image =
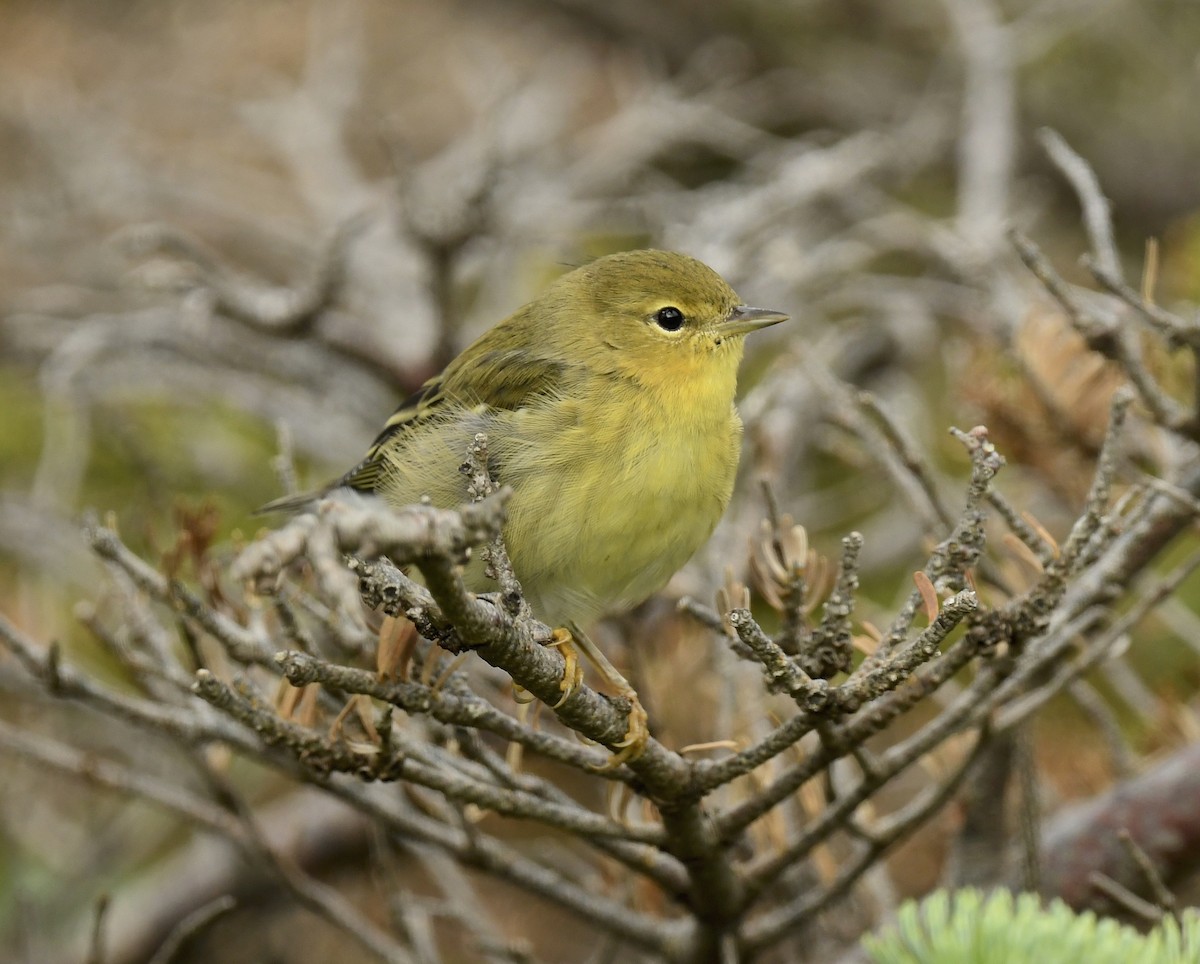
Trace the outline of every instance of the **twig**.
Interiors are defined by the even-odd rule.
[[[486,574],[498,583],[502,598],[511,615],[516,616],[531,614],[503,541],[502,535],[498,533],[493,540],[481,548]],[[467,451],[467,459],[459,469],[468,476],[467,495],[475,502],[480,502],[500,489],[491,479],[488,463],[488,436],[483,433],[477,433]]]
[[[107,918],[111,903],[110,895],[101,894],[94,903],[92,927],[89,942],[89,948],[86,960],[88,964],[107,964],[106,939],[105,935]]]
[[[812,631],[809,646],[818,663],[824,666],[849,667],[853,649],[852,620],[859,583],[859,557],[864,541],[862,533],[852,532],[842,539],[842,553],[834,586],[823,603],[821,621]]]
[[[1089,346],[1117,362],[1129,379],[1156,422],[1175,431],[1186,432],[1190,427],[1190,417],[1183,407],[1164,391],[1142,361],[1137,343],[1113,323],[1102,323],[1084,308],[1080,300],[1053,268],[1037,246],[1028,238],[1016,231],[1010,231],[1009,236],[1021,259],[1066,311],[1073,325],[1086,340]]]
[[[988,501],[998,512],[1010,529],[1033,554],[1043,568],[1051,563],[1057,554],[1056,549],[1038,529],[1025,520],[999,491],[993,489],[988,491]]]
[[[127,548],[112,530],[99,526],[94,519],[87,519],[84,526],[85,535],[95,552],[102,558],[116,565],[126,573],[136,586],[157,600],[172,607],[225,646],[238,661],[269,665],[271,653],[262,640],[249,633],[231,619],[207,606],[192,592],[176,580],[171,580],[151,567]]]
[[[1123,909],[1149,923],[1156,924],[1162,920],[1162,911],[1158,906],[1136,895],[1122,884],[1100,872],[1093,872],[1089,877],[1089,882],[1092,887],[1107,896]]]
[[[493,733],[507,741],[518,743],[531,751],[588,772],[595,772],[607,759],[602,753],[581,746],[576,742],[529,728],[472,693],[437,689],[417,683],[379,679],[376,674],[327,662],[298,652],[281,652],[275,658],[285,676],[296,687],[318,682],[345,693],[362,694],[384,701],[415,715],[427,714],[442,723],[479,729]],[[628,781],[634,778],[628,770],[617,768],[603,773],[607,779]]]
[[[940,645],[955,627],[978,608],[977,594],[969,590],[963,590],[947,601],[932,624],[906,647],[893,651],[864,672],[857,673],[833,691],[832,697],[835,705],[844,712],[852,712],[903,684],[916,668],[932,659],[938,654]]]
[[[1041,835],[1042,817],[1038,778],[1029,726],[1010,734],[1015,742],[1015,765],[1019,795],[1019,806],[1018,815],[1020,834],[1020,849],[1022,857],[1021,872],[1022,888],[1029,892],[1040,892],[1042,884],[1042,870]]]
[[[854,394],[854,399],[858,406],[872,418],[887,442],[924,496],[929,510],[941,528],[953,528],[955,517],[943,500],[932,477],[926,460],[918,452],[894,418],[873,394],[865,391],[859,391]]]
[[[1081,564],[1085,547],[1100,528],[1107,512],[1110,495],[1118,461],[1118,447],[1132,397],[1128,390],[1122,389],[1114,393],[1110,408],[1110,417],[1097,465],[1085,502],[1084,510],[1074,524],[1057,560],[1052,564],[1051,568],[1061,567],[1069,572]]]
[[[982,702],[979,693],[986,693],[989,684],[985,677],[984,683],[977,683],[939,716],[912,736],[891,747],[881,755],[873,772],[864,773],[856,788],[846,793],[784,847],[760,861],[748,871],[745,891],[748,904],[759,899],[779,876],[839,828],[840,822],[885,784],[925,754],[968,725],[983,724],[974,708]],[[728,837],[744,829],[748,809],[743,807],[718,816],[717,824],[722,835]],[[836,735],[842,747],[851,742],[849,727]],[[822,769],[830,763],[831,752],[816,766]]]
[[[1121,728],[1120,723],[1113,711],[1093,686],[1081,679],[1076,679],[1066,687],[1066,692],[1092,722],[1108,748],[1114,774],[1119,781],[1134,775],[1133,751]]]
[[[1118,839],[1140,872],[1152,894],[1155,904],[1163,915],[1178,916],[1178,904],[1174,895],[1167,886],[1148,854],[1134,839],[1128,828],[1121,828],[1117,834]]]
[[[429,818],[399,811],[394,803],[385,802],[378,795],[366,793],[362,785],[343,781],[325,783],[315,781],[401,838],[411,837],[445,849],[465,864],[536,895],[608,930],[637,946],[666,954],[686,940],[686,927],[674,922],[660,920],[633,910],[572,880],[559,871],[532,860],[494,838],[484,835],[470,835],[466,831]]]
[[[408,948],[380,928],[338,890],[311,877],[272,845],[254,812],[226,777],[215,769],[203,754],[194,750],[193,754],[222,803],[236,820],[242,831],[236,842],[275,876],[300,903],[338,928],[388,964],[416,964]]]
[[[1023,695],[1008,702],[994,721],[997,731],[1018,725],[1074,680],[1082,676],[1107,656],[1112,646],[1135,626],[1161,602],[1175,592],[1179,585],[1200,567],[1200,553],[1196,553],[1175,569],[1139,598],[1133,607],[1101,633],[1092,632],[1084,649],[1074,661],[1062,665]],[[1025,663],[999,690],[1001,699],[1010,697],[1009,688],[1015,689],[1056,663],[1075,634],[1060,630],[1039,647],[1036,660]],[[1095,609],[1089,623],[1093,623],[1101,614]]]
[[[737,608],[729,612],[728,619],[740,638],[763,666],[768,686],[791,696],[802,710],[818,713],[829,704],[830,688],[825,680],[812,678],[775,643],[759,626],[748,609]]]
[[[1189,321],[1151,302],[1127,283],[1121,275],[1115,274],[1094,256],[1084,256],[1084,262],[1100,285],[1135,310],[1138,316],[1166,338],[1169,345],[1178,343],[1188,345],[1194,348],[1200,346],[1200,325]]]
[[[644,843],[662,842],[662,831],[657,828],[618,825],[575,806],[569,807],[543,800],[517,790],[489,786],[479,781],[455,775],[400,752],[389,754],[381,747],[357,747],[347,743],[324,738],[295,724],[282,720],[270,709],[222,684],[207,671],[197,672],[196,693],[252,730],[269,745],[285,747],[307,766],[321,773],[342,772],[356,774],[366,779],[403,780],[428,787],[460,803],[471,803],[507,816],[533,820],[575,832],[585,837],[604,836]]]
[[[966,447],[971,458],[972,472],[963,509],[951,533],[935,547],[923,571],[935,586],[942,585],[959,590],[966,582],[966,573],[981,558],[986,541],[983,506],[993,479],[1006,462],[988,438],[986,427],[979,426],[967,432],[952,427],[951,432]],[[875,653],[861,664],[851,679],[872,673],[906,637],[923,602],[920,592],[914,589],[887,631]]]
[[[196,909],[178,922],[149,960],[147,964],[171,964],[191,940],[218,918],[232,911],[238,905],[232,896],[223,895]]]
[[[57,648],[53,646],[43,652],[0,614],[0,640],[17,658],[19,662],[55,696],[77,700],[93,707],[114,718],[130,722],[150,732],[166,732],[188,741],[226,740],[239,744],[240,730],[213,714],[195,715],[175,706],[128,696],[100,685],[90,677],[72,667],[61,664]]]
[[[975,642],[965,638],[955,643],[948,651],[919,670],[908,684],[865,706],[837,732],[836,751],[825,743],[820,750],[758,789],[753,797],[719,815],[718,821],[722,834],[733,837],[794,792],[838,756],[845,755],[937,689],[964,667],[980,651]],[[784,752],[815,728],[818,719],[815,715],[799,713],[744,750],[718,761],[696,761],[693,783],[698,790],[708,790],[744,775]],[[973,698],[994,688],[996,681],[985,675],[960,700]],[[951,729],[962,718],[957,715],[952,718]]]
[[[1120,276],[1120,262],[1113,237],[1110,203],[1103,193],[1095,174],[1085,160],[1069,146],[1059,133],[1049,128],[1043,128],[1037,132],[1038,140],[1052,161],[1067,178],[1080,200],[1085,225],[1092,249],[1102,270],[1114,276]]]
[[[142,257],[155,253],[168,253],[192,265],[213,294],[216,307],[246,324],[290,337],[307,334],[319,313],[336,295],[342,280],[347,246],[367,225],[366,215],[358,215],[345,220],[333,231],[309,276],[293,287],[267,287],[234,271],[225,265],[217,254],[198,239],[175,228],[160,224],[149,224],[126,229],[117,239],[130,255]]]
[[[757,917],[746,929],[743,946],[749,954],[758,953],[774,945],[848,893],[853,885],[891,848],[902,841],[924,823],[930,815],[939,811],[946,805],[972,770],[985,740],[980,739],[967,759],[946,779],[939,784],[928,788],[901,812],[894,815],[885,830],[874,830],[872,841],[863,848],[856,857],[845,864],[837,877],[817,894]]]

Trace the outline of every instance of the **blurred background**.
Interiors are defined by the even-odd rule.
[[[1200,6],[1189,0],[721,0],[425,0],[186,0],[122,2],[0,2],[0,612],[103,677],[108,665],[84,624],[103,615],[108,589],[78,527],[87,509],[112,519],[131,546],[193,579],[186,549],[202,539],[227,548],[263,525],[250,513],[293,481],[312,487],[354,464],[394,406],[480,332],[530,298],[566,267],[617,249],[650,245],[687,251],[724,273],[746,302],[790,311],[794,320],[753,341],[742,381],[748,433],[742,494],[711,545],[668,590],[710,598],[729,564],[741,568],[763,504],[753,478],[764,474],[819,551],[833,557],[850,528],[865,532],[865,620],[905,595],[931,535],[926,518],[831,410],[824,371],[878,395],[956,506],[968,463],[945,429],[984,422],[1010,463],[1000,486],[1059,539],[1085,494],[1117,377],[1087,351],[1013,257],[1004,232],[1011,224],[1034,236],[1070,280],[1085,281],[1076,258],[1086,247],[1077,201],[1034,137],[1049,125],[1093,165],[1112,206],[1127,274],[1141,276],[1147,238],[1158,238],[1157,297],[1164,304],[1200,299],[1200,124]],[[96,896],[136,893],[185,847],[186,831],[155,811],[5,758],[0,800],[0,958],[81,960]],[[1141,759],[1194,736],[1195,617],[1186,591],[1145,628],[1146,642],[1096,684]],[[1106,788],[1115,768],[1080,707],[1066,702],[1041,718],[1036,746],[1049,806]],[[667,603],[651,604],[616,628],[662,639],[640,671],[645,679],[685,676],[702,690],[707,663]],[[88,719],[30,694],[0,655],[5,717],[120,756],[128,734],[79,731]],[[310,920],[303,948],[288,924],[266,925],[225,935],[221,960],[329,961],[337,934]],[[920,893],[936,882],[944,850],[936,827],[901,850],[889,865],[898,894]],[[720,737],[693,710],[661,698],[652,708],[679,742]],[[282,792],[264,773],[239,775],[266,800]],[[541,947],[548,959],[574,960],[561,935]]]

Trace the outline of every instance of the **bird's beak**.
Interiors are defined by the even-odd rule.
[[[720,326],[721,333],[728,336],[743,335],[788,320],[789,314],[774,310],[741,305],[734,308],[730,315]]]

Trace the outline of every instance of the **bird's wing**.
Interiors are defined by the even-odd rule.
[[[362,461],[329,488],[346,486],[362,491],[374,491],[384,471],[385,462],[381,455],[384,444],[396,436],[409,430],[412,426],[429,417],[430,411],[435,411],[445,397],[442,388],[445,372],[426,381],[420,388],[401,403],[374,441]]]
[[[570,367],[562,361],[545,358],[528,349],[492,348],[481,342],[457,359],[443,372],[425,382],[416,392],[403,402],[388,420],[361,462],[330,488],[346,486],[362,491],[375,491],[385,471],[386,459],[383,453],[389,442],[445,411],[447,403],[484,410],[514,410],[525,407],[531,400],[560,392]]]

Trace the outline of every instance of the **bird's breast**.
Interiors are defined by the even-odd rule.
[[[531,601],[543,618],[554,622],[585,621],[607,610],[630,607],[658,590],[708,538],[730,499],[740,448],[741,426],[728,394],[715,404],[669,404],[627,387],[606,398],[559,399],[512,415],[499,450],[493,446],[504,482],[514,486],[506,537],[513,563]]]

